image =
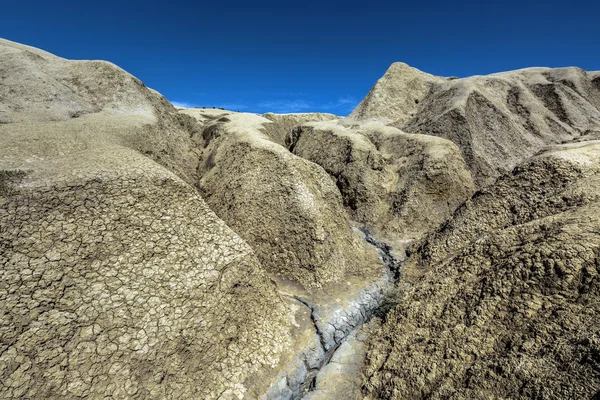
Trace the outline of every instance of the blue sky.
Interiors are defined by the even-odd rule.
[[[467,2],[455,1],[397,2],[363,1],[359,2],[299,1],[292,3],[279,1],[227,2],[135,1],[4,1],[0,13],[0,37],[34,46],[70,59],[104,59],[119,65],[174,102],[190,106],[212,106],[251,112],[296,112],[319,111],[347,115],[393,61],[402,61],[429,73],[461,77],[533,66],[577,66],[590,70],[600,70],[600,1],[529,1]]]

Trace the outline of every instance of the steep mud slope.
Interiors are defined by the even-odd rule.
[[[316,389],[315,381],[321,369],[327,365],[339,347],[364,323],[368,321],[384,299],[393,280],[393,274],[378,257],[378,250],[366,241],[362,232],[351,226],[340,195],[333,181],[321,167],[293,154],[270,139],[268,132],[275,132],[281,125],[254,114],[234,113],[218,110],[187,109],[179,111],[194,116],[202,126],[201,132],[191,138],[203,148],[198,187],[211,208],[253,247],[266,269],[276,277],[279,293],[286,302],[293,324],[288,353],[296,355],[277,365],[277,375],[261,399],[298,399]]]
[[[410,119],[419,107],[420,102],[426,97],[435,84],[445,82],[446,78],[439,77],[428,74],[411,67],[404,63],[396,62],[391,65],[382,78],[378,80],[368,94],[348,117],[349,120],[372,120],[386,124],[394,122],[402,123]]]
[[[600,391],[600,280],[600,143],[596,140],[557,146],[537,156],[477,195],[457,212],[449,224],[433,235],[404,266],[410,280],[416,270],[427,271],[404,295],[397,307],[389,314],[383,328],[371,337],[365,369],[364,389],[367,398],[380,399],[429,398],[537,398],[542,399],[591,398]]]
[[[67,60],[35,48],[0,39],[0,127],[12,123],[21,123],[31,127],[32,135],[44,136],[44,130],[57,139],[56,145],[50,140],[46,143],[54,151],[60,152],[60,146],[67,146],[68,150],[86,148],[88,142],[93,141],[95,146],[110,146],[116,143],[136,150],[165,166],[190,183],[196,180],[198,153],[189,137],[196,127],[196,122],[190,117],[176,113],[174,107],[159,93],[146,87],[141,81],[113,64],[103,61],[77,61]],[[69,136],[62,135],[58,127],[61,122],[70,121],[80,127]],[[102,135],[94,134],[94,129],[101,129],[103,124],[108,127]],[[78,120],[83,115],[89,119]]]
[[[28,47],[5,41],[0,42],[1,105],[4,124],[0,124],[0,398],[233,398],[266,390],[278,364],[288,359],[290,322],[287,308],[250,247],[210,210],[192,186],[198,163],[190,136],[197,122],[189,117],[169,114],[172,106],[123,71],[107,63],[68,61]]]
[[[319,164],[331,175],[342,195],[345,205],[353,220],[369,226],[387,237],[410,239],[418,238],[436,227],[450,216],[456,208],[473,193],[473,184],[468,170],[457,147],[450,141],[432,136],[408,134],[394,128],[377,125],[364,125],[359,128],[348,128],[333,122],[314,122],[301,125],[294,129],[287,139],[287,145],[293,153]]]
[[[246,392],[245,380],[276,365],[286,345],[288,324],[282,302],[276,295],[275,286],[264,274],[250,248],[211,212],[194,190],[158,165],[131,151],[113,149],[111,159],[94,157],[91,152],[77,154],[87,160],[85,165],[63,166],[64,161],[54,160],[51,170],[67,167],[73,174],[53,182],[43,175],[40,163],[16,186],[10,185],[11,193],[0,198],[1,300],[4,305],[0,326],[1,398],[63,398],[76,396],[150,398],[170,397],[176,392],[178,398],[216,398],[224,392],[233,397]]]
[[[317,165],[291,153],[285,148],[271,141],[262,131],[271,121],[254,114],[215,112],[213,116],[202,110],[188,109],[180,112],[196,116],[205,123],[202,133],[205,147],[198,186],[210,207],[253,247],[265,268],[283,278],[295,281],[308,288],[319,287],[326,283],[338,281],[348,272],[355,273],[377,262],[375,253],[351,228],[338,190],[325,171]]]
[[[534,154],[546,145],[562,143],[584,134],[600,130],[600,80],[597,73],[587,72],[577,68],[562,68],[558,69],[536,68],[452,80],[424,78],[429,89],[420,97],[408,89],[398,90],[397,86],[419,74],[412,69],[403,68],[399,70],[394,64],[390,69],[395,74],[385,73],[388,78],[377,83],[372,90],[387,93],[388,101],[383,103],[374,101],[367,96],[356,110],[349,117],[349,121],[376,119],[383,113],[389,117],[379,120],[408,132],[433,135],[450,139],[459,146],[478,186],[492,183],[498,176],[511,170],[516,165]],[[409,119],[405,110],[396,109],[392,104],[418,100],[409,113]]]
[[[66,120],[86,114],[104,111],[116,114],[138,114],[150,116],[167,109],[174,110],[172,106],[156,92],[146,89],[141,81],[113,64],[105,61],[77,61],[67,60],[35,48],[0,39],[0,58],[2,62],[0,73],[1,84],[0,89],[0,123],[31,121],[49,121]]]
[[[589,144],[595,141],[583,141],[562,145],[546,150],[542,155],[535,157],[530,161],[518,166],[509,174],[502,176],[492,187],[480,190],[456,212],[439,231],[431,233],[419,247],[413,250],[420,265],[435,264],[447,257],[449,253],[464,246],[491,231],[527,223],[550,216],[595,200],[600,194],[587,186],[587,179],[582,181],[585,170],[577,166],[578,154],[574,149],[580,148],[591,156],[596,148]]]

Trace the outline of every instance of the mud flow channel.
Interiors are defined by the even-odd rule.
[[[357,285],[357,290],[342,301],[333,302],[309,300],[309,296],[303,296],[294,291],[287,295],[288,299],[304,309],[314,327],[314,338],[306,342],[292,362],[279,376],[278,380],[261,399],[263,400],[287,399],[292,400],[300,399],[309,400],[334,399],[352,400],[360,395],[361,369],[366,350],[366,342],[371,332],[377,327],[379,319],[373,316],[382,317],[392,308],[387,302],[388,295],[399,279],[403,259],[394,255],[392,247],[374,236],[368,228],[364,227],[358,230],[366,241],[377,249],[380,259],[385,267],[377,278],[362,285]]]

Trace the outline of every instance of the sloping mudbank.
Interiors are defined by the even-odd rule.
[[[288,279],[308,288],[316,288],[341,280],[345,275],[359,272],[377,262],[376,253],[366,245],[352,229],[339,192],[327,174],[320,166],[289,152],[286,148],[272,141],[262,132],[274,123],[268,119],[252,114],[236,113],[216,111],[214,116],[207,110],[190,109],[181,111],[195,117],[202,124],[202,148],[199,180],[196,184],[209,206],[235,231],[250,244],[267,270],[282,279]]]
[[[482,76],[476,76],[459,79],[448,79],[429,75],[403,64],[393,64],[349,117],[347,123],[362,123],[366,121],[374,121],[399,128],[406,132],[438,136],[451,140],[459,147],[478,187],[492,183],[497,177],[512,170],[516,165],[530,157],[547,145],[563,143],[580,136],[600,131],[600,90],[598,72],[588,72],[578,68],[531,68]]]
[[[409,134],[394,128],[373,124],[350,126],[341,125],[336,121],[304,123],[293,129],[286,138],[286,144],[291,152],[321,166],[333,179],[342,196],[346,209],[355,221],[370,226],[390,239],[420,238],[452,215],[455,209],[472,194],[474,189],[471,176],[457,146],[448,140],[433,136]]]
[[[474,197],[456,212],[453,219],[413,250],[413,256],[404,264],[405,272],[415,281],[380,329],[370,338],[365,374],[364,389],[369,398],[395,399],[464,397],[469,398],[592,398],[600,389],[598,366],[600,361],[600,302],[599,259],[600,247],[600,143],[596,140],[556,146],[537,156]]]
[[[382,304],[395,275],[378,254],[382,250],[374,245],[374,239],[367,241],[363,232],[353,229],[336,187],[327,174],[320,166],[291,153],[285,148],[273,142],[265,132],[274,133],[277,127],[274,122],[259,116],[216,110],[189,109],[179,111],[195,117],[202,126],[199,132],[203,161],[198,186],[209,205],[257,251],[264,265],[276,278],[278,289],[293,317],[290,352],[294,357],[278,366],[279,373],[262,399],[297,399],[314,389],[316,376],[350,334],[369,320],[377,308]],[[279,117],[271,115],[271,119],[277,121]]]
[[[195,123],[188,116],[178,115],[167,101],[122,70],[108,63],[68,61],[22,45],[0,40],[1,111],[0,140],[0,323],[0,398],[23,398],[239,398],[264,389],[273,368],[287,357],[291,326],[285,303],[250,246],[211,211],[192,184],[198,161],[190,135]]]

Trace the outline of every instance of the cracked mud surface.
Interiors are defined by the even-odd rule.
[[[372,332],[379,327],[379,321],[374,319],[357,328],[349,334],[336,350],[327,364],[323,366],[315,378],[315,388],[302,398],[305,400],[323,400],[336,399],[359,400],[364,399],[361,391],[362,377],[362,369],[366,353],[368,339]]]
[[[2,71],[10,71],[11,80],[4,87],[26,93],[3,105],[2,114],[13,122],[0,125],[0,169],[15,172],[1,183],[0,206],[0,398],[228,398],[257,397],[268,386],[274,366],[287,359],[291,325],[288,309],[251,248],[212,212],[192,185],[197,163],[196,150],[189,136],[194,127],[184,116],[178,117],[169,103],[115,66],[63,60],[35,49],[2,41]],[[104,85],[106,92],[83,88],[75,81],[65,85],[48,78],[69,79],[70,69]],[[69,113],[87,105],[96,104],[93,112],[73,118]],[[41,91],[26,74],[48,75]],[[56,90],[64,102],[41,96],[45,90]],[[138,92],[121,98],[129,89]],[[37,113],[40,101],[45,112]]]
[[[332,285],[316,291],[307,291],[292,282],[278,281],[279,292],[288,302],[294,305],[295,315],[295,327],[303,333],[293,333],[298,350],[294,351],[299,355],[285,366],[263,399],[300,399],[318,388],[316,378],[324,366],[326,366],[349,337],[366,322],[370,319],[376,309],[382,302],[388,292],[391,281],[391,273],[381,265],[366,276],[349,276],[339,285]]]
[[[244,394],[243,379],[259,369],[272,368],[286,345],[284,307],[275,294],[275,287],[265,276],[248,246],[219,220],[186,184],[161,172],[153,175],[148,168],[138,172],[96,174],[92,176],[44,187],[29,185],[4,198],[0,210],[2,257],[2,305],[0,373],[2,377],[0,392],[3,398],[61,398],[74,396],[153,397],[166,396],[216,398],[227,392],[233,397]],[[245,318],[251,312],[256,318]]]
[[[600,328],[598,316],[600,234],[599,191],[600,149],[597,141],[573,145],[557,146],[536,157],[476,196],[455,213],[453,220],[429,237],[406,263],[405,268],[413,273],[414,286],[405,292],[399,304],[387,317],[385,325],[370,338],[363,390],[371,398],[399,399],[416,397],[441,398],[592,398],[600,389]]]

